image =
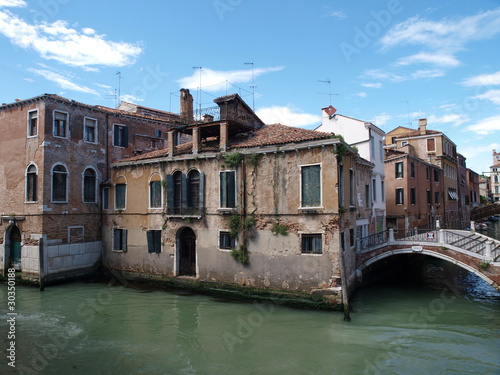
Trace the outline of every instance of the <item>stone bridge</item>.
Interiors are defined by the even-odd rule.
[[[500,203],[495,203],[482,207],[476,208],[471,211],[471,220],[477,221],[488,217],[494,215],[500,215]]]
[[[358,243],[358,249],[361,249],[356,258],[356,275],[362,275],[364,269],[382,259],[392,256],[403,254],[420,254],[437,258],[450,262],[475,274],[500,291],[500,242],[489,237],[475,232],[455,230],[430,230],[424,231],[412,230],[402,238],[396,239],[391,228],[386,235],[379,234],[361,239]]]

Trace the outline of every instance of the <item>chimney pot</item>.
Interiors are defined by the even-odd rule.
[[[184,122],[188,124],[193,123],[193,96],[190,94],[189,89],[184,89],[184,88],[180,90],[180,114],[181,118]]]
[[[425,135],[426,134],[426,130],[427,120],[426,118],[422,118],[424,119],[419,119],[419,132],[421,135]]]

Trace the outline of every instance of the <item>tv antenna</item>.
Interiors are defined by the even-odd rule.
[[[409,102],[408,100],[404,101],[400,101],[400,102],[407,103],[407,108],[408,124],[409,128],[411,128],[412,124],[410,120]]]
[[[329,93],[318,93],[324,95],[329,95],[330,101],[330,106],[331,104],[331,98],[333,94],[333,96],[337,96],[341,95],[338,93],[332,94],[331,91],[331,81],[329,80],[318,80],[318,82],[324,83],[328,84],[329,88]]]
[[[118,105],[116,102],[116,98],[115,101],[115,106],[117,107],[121,102],[121,82],[122,76],[120,71],[119,71],[114,75],[118,75]],[[116,94],[116,88],[115,90],[115,96]]]
[[[254,113],[255,111],[255,90],[254,73],[254,63],[252,62],[248,62],[250,63],[243,63],[246,65],[252,65],[252,85],[250,86],[252,90],[253,109]]]
[[[200,76],[199,91],[199,116],[201,116],[201,87],[201,82],[202,74],[201,76],[202,69],[201,65],[200,67],[193,67],[193,69],[199,69]]]
[[[117,104],[117,91],[115,88],[112,93],[107,95],[106,94],[106,99],[110,99],[114,100],[115,105],[115,109],[118,105]]]

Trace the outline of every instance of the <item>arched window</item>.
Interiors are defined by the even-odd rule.
[[[37,200],[37,170],[35,165],[31,164],[28,168],[27,170],[26,177],[26,201],[29,202],[36,202]]]
[[[86,203],[96,203],[96,183],[97,179],[95,170],[92,168],[88,168],[84,171],[83,180],[83,201]]]
[[[161,182],[161,178],[159,174],[155,173],[151,178],[149,184],[150,198],[149,202],[150,208],[161,208],[162,206],[162,199]]]
[[[116,180],[115,185],[115,209],[118,210],[122,210],[126,208],[126,182],[124,177],[120,177]]]
[[[188,207],[193,208],[198,208],[200,199],[199,194],[200,196],[200,174],[197,170],[193,170],[188,173]]]
[[[58,164],[53,167],[52,172],[52,202],[67,202],[68,173],[66,168],[63,164]]]

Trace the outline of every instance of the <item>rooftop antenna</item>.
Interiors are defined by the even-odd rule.
[[[121,78],[122,80],[121,72],[119,71],[114,75],[118,75],[118,103],[117,105],[115,101],[115,105],[117,106],[121,103]],[[116,93],[116,90],[115,91]]]
[[[199,67],[193,67],[193,69],[199,69],[200,76],[199,93],[199,116],[201,116],[201,86],[202,88],[201,83],[201,74],[202,68],[201,66]]]
[[[409,101],[407,100],[405,101],[401,101],[399,102],[407,103],[407,108],[408,124],[409,128],[411,128],[412,124],[410,120],[409,104]]]
[[[250,87],[252,88],[253,106],[253,110],[255,113],[255,90],[254,73],[254,63],[252,62],[248,62],[250,63],[243,63],[246,65],[252,65],[252,84]]]
[[[331,105],[331,98],[333,94],[333,96],[337,96],[341,95],[338,93],[332,94],[331,91],[331,81],[329,80],[318,80],[318,82],[320,82],[328,84],[329,88],[329,93],[318,93],[320,94],[329,95],[330,101],[330,107]]]
[[[117,91],[115,88],[112,93],[107,95],[106,94],[106,99],[110,99],[114,100],[115,104],[115,109],[117,106]]]

